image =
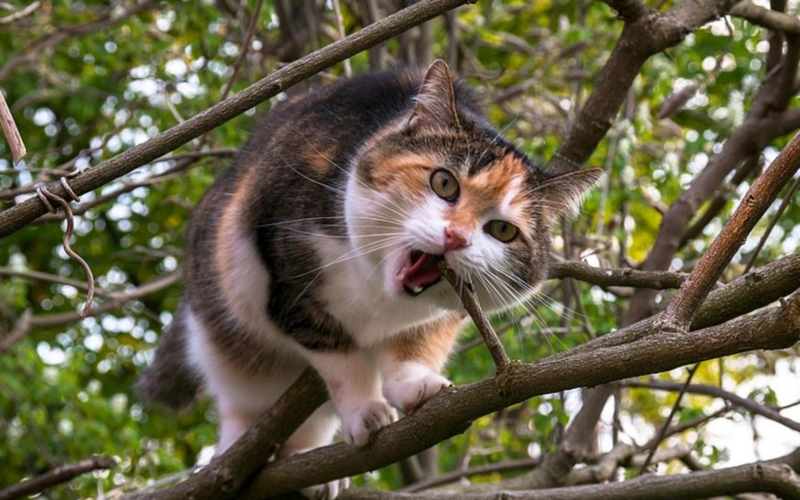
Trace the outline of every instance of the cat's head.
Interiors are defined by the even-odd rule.
[[[483,306],[490,310],[502,309],[530,295],[545,278],[551,228],[560,214],[576,209],[582,195],[599,177],[601,170],[589,169],[550,178],[481,118],[469,102],[462,102],[446,64],[437,60],[427,71],[411,111],[377,134],[362,149],[349,184],[346,208],[350,236],[383,279],[384,292],[432,299],[454,295],[447,284],[441,282],[438,261],[442,259],[459,275],[472,280]]]

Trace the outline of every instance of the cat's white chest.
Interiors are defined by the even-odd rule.
[[[334,316],[356,340],[358,344],[365,347],[379,343],[394,335],[410,327],[435,318],[445,313],[446,309],[442,305],[442,299],[447,297],[445,284],[436,285],[425,292],[425,296],[413,297],[402,294],[386,294],[381,272],[372,262],[362,259],[350,259],[328,267],[324,274],[324,283],[320,290],[321,298],[325,301],[327,312]],[[339,242],[327,242],[317,248],[326,258],[336,260],[335,255],[344,255],[349,251],[349,245]]]

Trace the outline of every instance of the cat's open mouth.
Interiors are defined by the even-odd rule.
[[[439,255],[426,253],[420,250],[412,250],[409,254],[407,259],[398,272],[398,279],[402,284],[405,291],[409,294],[414,296],[418,295],[431,286],[439,282],[441,278],[441,273],[437,263],[443,259],[443,255]]]

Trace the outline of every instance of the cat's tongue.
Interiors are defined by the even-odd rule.
[[[429,254],[418,250],[414,250],[410,253],[408,263],[400,270],[403,286],[407,292],[413,295],[417,295],[423,291],[428,287],[438,282],[441,278],[441,273],[438,267],[438,262],[444,258],[440,255]]]

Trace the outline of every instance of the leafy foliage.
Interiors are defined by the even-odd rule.
[[[216,414],[206,401],[180,416],[142,406],[130,389],[176,307],[181,287],[176,284],[130,300],[114,300],[108,293],[127,294],[180,268],[184,227],[191,207],[229,161],[229,151],[243,144],[265,104],[158,160],[82,199],[91,206],[78,217],[72,247],[90,263],[101,290],[98,305],[118,304],[84,321],[58,319],[81,308],[86,291],[63,281],[86,279],[60,247],[64,223],[47,217],[2,240],[0,263],[6,270],[50,272],[61,284],[0,272],[0,326],[9,332],[29,308],[35,319],[32,331],[0,360],[0,487],[97,453],[115,456],[120,462],[111,472],[86,475],[46,495],[50,498],[77,498],[136,488],[207,459],[215,440]],[[0,69],[0,83],[30,153],[22,165],[12,166],[6,144],[0,142],[0,209],[31,195],[33,182],[57,178],[52,169],[89,168],[217,103],[230,82],[234,93],[279,67],[289,44],[309,50],[338,38],[330,6],[319,3],[317,39],[291,40],[280,30],[281,16],[274,2],[263,2],[261,13],[252,12],[258,2],[154,2],[130,15],[137,2],[68,1],[43,3],[32,15],[0,28],[0,53],[8,55]],[[766,31],[746,21],[728,18],[696,31],[682,45],[649,59],[632,89],[629,101],[588,163],[606,168],[608,185],[589,194],[577,219],[563,225],[553,248],[560,256],[609,267],[635,266],[646,258],[659,233],[662,209],[675,201],[746,116],[766,66]],[[613,10],[601,3],[503,0],[457,10],[454,30],[436,20],[429,53],[443,58],[456,41],[459,71],[485,96],[490,118],[534,158],[549,159],[574,123],[621,31]],[[631,291],[566,280],[548,283],[542,296],[511,314],[495,318],[512,358],[535,360],[567,349],[619,326]],[[439,446],[441,471],[522,458],[553,450],[577,405],[578,394],[543,396],[477,421],[469,431]],[[753,354],[703,364],[694,380],[749,391],[753,399],[770,406],[791,403],[770,388],[770,377],[779,365],[785,370],[797,352]],[[643,442],[653,435],[676,398],[674,394],[632,388],[620,405],[623,440]],[[672,270],[689,270],[704,252],[752,178],[752,174],[731,188],[720,212],[673,260]],[[791,203],[760,253],[759,263],[796,252],[800,239],[800,206]],[[456,384],[467,384],[493,375],[492,359],[479,344],[456,355],[447,372]],[[690,442],[708,466],[725,461],[728,443],[709,442],[702,429],[670,439]],[[677,421],[690,421],[720,407],[720,401],[698,396],[684,399]],[[728,270],[727,280],[739,276],[767,225],[767,219],[760,224]],[[359,478],[369,486],[397,488],[403,479],[393,467]],[[355,2],[343,2],[344,26],[351,33],[366,22]],[[691,86],[697,87],[669,118],[658,119],[659,109],[675,94]],[[404,63],[401,42],[386,43],[388,65]],[[317,86],[344,75],[341,64],[310,81]],[[356,73],[370,69],[370,57],[365,52],[351,59]],[[781,137],[763,152],[769,161],[786,142]],[[246,47],[248,23],[258,14],[256,34]],[[470,325],[462,345],[479,337]],[[678,370],[661,377],[681,380],[685,374]],[[665,291],[656,301],[663,306],[671,294]],[[85,32],[71,28],[93,24]]]

